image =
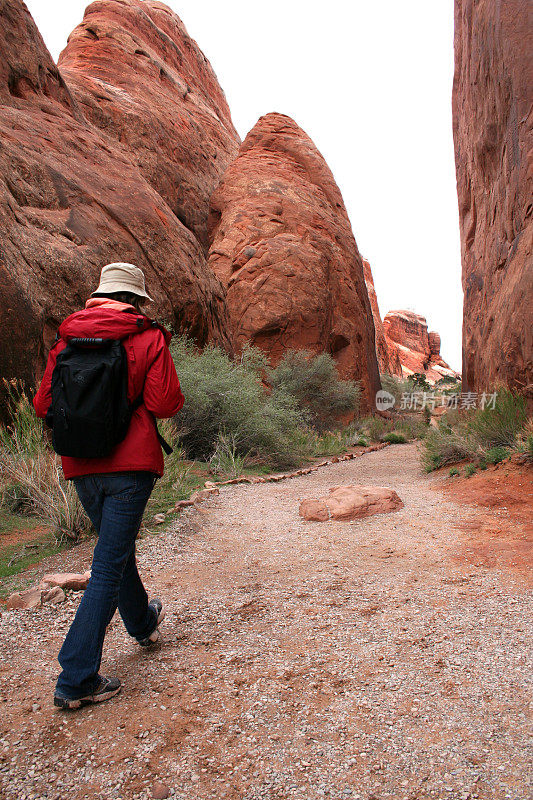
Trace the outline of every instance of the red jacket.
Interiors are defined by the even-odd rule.
[[[37,415],[43,419],[51,403],[51,378],[57,356],[66,346],[69,339],[76,337],[96,337],[122,339],[128,359],[128,398],[131,403],[143,392],[143,404],[134,411],[128,432],[124,440],[117,445],[109,456],[102,459],[62,457],[63,471],[67,479],[89,474],[131,471],[151,471],[161,476],[164,471],[163,454],[157,436],[155,418],[173,417],[183,406],[184,399],[168,346],[171,336],[168,332],[152,325],[151,321],[130,305],[103,298],[93,298],[88,301],[85,309],[70,315],[59,327],[59,338],[50,351],[46,368],[40,387],[33,401]]]

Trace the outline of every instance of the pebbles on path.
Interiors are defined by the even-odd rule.
[[[340,463],[285,483],[231,486],[159,534],[140,541],[138,561],[150,592],[164,597],[167,608],[161,648],[147,654],[129,640],[118,617],[112,621],[106,642],[102,671],[122,677],[123,693],[107,703],[67,715],[51,706],[57,652],[82,594],[68,591],[66,603],[29,611],[3,612],[0,621],[0,796],[10,800],[149,800],[158,786],[180,800],[336,799],[369,800],[525,800],[532,795],[528,772],[532,757],[526,712],[531,682],[531,595],[520,580],[462,558],[462,537],[455,525],[479,512],[455,505],[431,488],[435,481],[422,474],[414,446],[393,446],[350,462]],[[324,494],[328,486],[346,483],[392,486],[406,504],[400,511],[356,521],[308,525],[297,516],[302,498]]]

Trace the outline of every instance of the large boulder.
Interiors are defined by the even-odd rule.
[[[263,349],[275,364],[289,348],[332,353],[342,378],[361,379],[365,406],[371,407],[380,384],[375,348],[373,319],[363,275],[363,267],[340,191],[324,159],[312,141],[292,119],[281,114],[271,113],[261,118],[245,139],[237,158],[228,169],[211,200],[210,229],[210,265],[227,289],[227,302],[233,335],[237,348],[248,342]]]
[[[120,143],[148,181],[166,202],[180,221],[207,247],[207,224],[209,199],[227,166],[237,156],[240,140],[233,126],[225,96],[209,63],[178,17],[167,6],[153,0],[98,0],[87,7],[83,21],[71,34],[58,62],[61,73],[85,116],[107,136]]]
[[[422,316],[411,311],[403,310],[389,311],[385,316],[383,322],[386,340],[389,347],[395,347],[398,353],[404,378],[416,373],[424,374],[428,382],[434,384],[443,377],[454,378],[460,377],[440,356],[440,335],[435,332],[428,332],[427,320]]]
[[[533,282],[533,45],[531,31],[531,2],[523,0],[455,0],[455,68],[452,109],[461,237],[462,277],[464,296],[463,336],[463,381],[465,389],[480,392],[501,382],[521,390],[533,383],[533,303],[531,298]]]
[[[372,274],[371,266],[367,260],[363,259],[364,278],[369,298],[374,321],[376,352],[378,360],[379,369],[381,374],[386,373],[402,377],[402,367],[399,355],[399,350],[392,340],[387,340],[380,312]]]
[[[307,521],[325,521],[332,520],[349,521],[362,518],[379,513],[387,513],[399,510],[405,505],[394,490],[386,487],[381,487],[357,485],[331,487],[327,496],[316,499],[306,499],[301,502],[298,513]]]
[[[39,375],[61,319],[81,306],[97,282],[101,267],[107,262],[121,260],[134,262],[145,270],[149,289],[156,301],[152,311],[181,331],[186,331],[201,344],[212,340],[230,349],[223,288],[208,268],[203,245],[140,171],[128,148],[86,119],[84,106],[76,100],[47,50],[31,16],[21,0],[0,0],[0,260],[0,306],[2,310],[0,376],[22,378],[31,385]],[[165,34],[169,52],[179,47]],[[179,127],[174,144],[180,150]],[[102,105],[108,102],[102,93]]]

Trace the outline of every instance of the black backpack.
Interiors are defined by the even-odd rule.
[[[53,447],[59,455],[81,458],[101,458],[109,455],[115,446],[125,438],[134,409],[142,404],[142,395],[132,405],[127,401],[128,369],[126,352],[120,340],[96,338],[75,338],[70,340],[57,357],[51,381],[52,402],[46,420],[52,430]]]

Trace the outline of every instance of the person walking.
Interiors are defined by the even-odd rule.
[[[33,402],[36,413],[52,425],[54,445],[61,454],[64,476],[73,481],[80,500],[98,535],[93,557],[90,579],[58,657],[61,668],[54,694],[54,704],[60,708],[72,709],[111,698],[121,690],[120,679],[102,676],[99,672],[106,629],[118,607],[127,632],[143,647],[150,646],[159,639],[159,625],[165,615],[160,599],[149,600],[137,569],[135,543],[146,505],[158,477],[163,476],[164,460],[155,418],[171,418],[182,408],[184,400],[169,349],[170,333],[141,313],[141,306],[150,300],[142,270],[132,264],[116,262],[102,268],[100,282],[83,309],[70,315],[60,326],[57,339],[50,352],[44,376]],[[86,384],[97,367],[101,387],[109,375],[116,375],[120,357],[125,362],[123,382],[127,415],[121,417],[122,431],[110,442],[117,441],[109,451],[109,443],[103,443],[107,410],[83,418],[83,403],[87,403]],[[75,396],[82,411],[66,414],[65,390],[71,398]],[[67,369],[73,377],[72,390],[64,386]]]

